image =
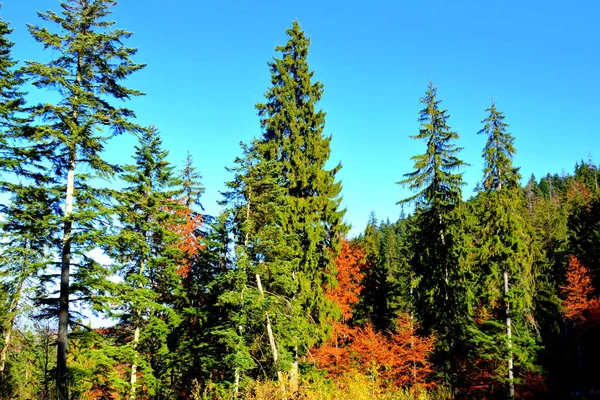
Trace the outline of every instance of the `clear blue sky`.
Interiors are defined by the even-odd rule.
[[[275,55],[274,47],[286,41],[285,30],[296,17],[312,40],[309,63],[326,89],[321,106],[327,113],[326,132],[332,134],[332,162],[342,161],[343,203],[354,235],[363,230],[372,209],[380,219],[398,217],[401,208],[394,203],[409,194],[394,183],[413,168],[409,157],[424,151],[424,144],[408,138],[418,130],[419,97],[423,96],[429,79],[436,83],[443,107],[450,111],[449,125],[460,134],[461,158],[472,165],[465,170],[465,197],[469,197],[482,171],[481,151],[486,139],[476,134],[492,97],[506,116],[517,147],[516,165],[521,166],[523,175],[572,172],[575,162],[593,155],[597,164],[600,160],[600,3],[596,0],[568,1],[469,1],[451,0],[429,1],[262,1],[121,0],[113,15],[117,27],[135,32],[127,44],[140,50],[135,60],[149,65],[130,79],[128,85],[148,94],[130,103],[142,124],[155,124],[161,131],[172,162],[180,163],[189,149],[205,179],[206,193],[203,201],[208,213],[216,213],[223,184],[231,176],[224,170],[240,152],[239,143],[260,134],[254,103],[261,101],[270,81],[266,63]],[[25,23],[40,24],[35,10],[59,9],[57,0],[5,0],[0,15],[14,27],[15,57],[20,60],[40,60],[49,57],[29,36]],[[125,137],[111,142],[108,157],[128,162],[134,141]],[[32,102],[43,99],[44,94],[31,93]]]

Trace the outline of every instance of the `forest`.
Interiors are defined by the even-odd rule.
[[[410,190],[411,195],[398,201],[404,211],[398,220],[378,220],[374,211],[363,233],[351,237],[342,202],[341,164],[331,164],[331,140],[325,129],[325,111],[320,108],[324,87],[308,64],[310,37],[294,19],[267,65],[270,77],[264,97],[255,107],[260,121],[255,139],[241,144],[238,157],[227,166],[231,176],[221,197],[220,212],[210,216],[202,209],[203,181],[191,150],[182,166],[172,164],[158,128],[139,124],[128,102],[143,93],[127,85],[127,78],[146,66],[135,62],[136,49],[126,46],[131,34],[111,20],[115,0],[66,0],[37,16],[44,25],[28,24],[27,29],[49,58],[43,61],[19,61],[12,56],[11,24],[0,20],[0,399],[421,399],[596,399],[600,397],[600,214],[599,166],[585,154],[569,173],[524,177],[514,163],[515,140],[499,103],[481,104],[486,114],[478,133],[486,140],[480,154],[485,163],[474,194],[465,194],[463,173],[468,166],[434,82],[423,82],[424,93],[414,114],[420,127],[405,139],[418,142],[422,152],[412,157],[413,170],[398,173],[398,185]],[[137,140],[134,153],[117,165],[104,157],[114,137],[128,134]],[[29,100],[26,86],[47,94],[40,102]],[[88,323],[91,316],[102,325]]]

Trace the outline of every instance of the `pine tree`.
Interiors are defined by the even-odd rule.
[[[183,238],[173,229],[174,225],[185,225],[188,219],[176,212],[183,206],[176,200],[181,194],[180,182],[173,168],[166,159],[168,152],[162,148],[162,142],[156,129],[152,127],[143,132],[135,149],[135,164],[125,166],[122,178],[128,186],[115,196],[117,201],[116,211],[119,221],[119,231],[113,239],[112,254],[118,268],[117,272],[123,279],[123,283],[117,287],[117,292],[113,298],[115,311],[111,317],[120,319],[122,326],[128,326],[129,344],[126,349],[130,355],[131,371],[130,375],[129,398],[134,399],[140,392],[138,369],[143,372],[144,385],[150,394],[166,396],[170,389],[161,379],[169,379],[167,372],[169,368],[167,338],[171,331],[178,326],[181,319],[173,307],[175,299],[182,295],[181,277],[178,272],[182,263],[186,261],[184,254],[179,247]]]
[[[99,204],[91,205],[100,194],[93,193],[85,178],[110,176],[116,169],[104,161],[101,155],[107,140],[112,136],[141,129],[129,120],[135,115],[130,109],[114,106],[110,103],[110,99],[125,100],[142,93],[124,86],[119,82],[144,66],[133,63],[130,58],[137,51],[122,44],[132,33],[113,28],[114,23],[106,20],[117,1],[111,0],[70,0],[61,3],[61,14],[50,11],[38,14],[44,22],[57,24],[59,32],[53,32],[45,27],[27,25],[35,40],[54,53],[57,57],[45,64],[33,61],[27,62],[25,70],[36,88],[56,91],[59,100],[55,103],[47,102],[33,107],[32,116],[45,122],[30,135],[30,139],[44,144],[54,152],[48,161],[57,174],[57,178],[64,184],[64,215],[62,219],[63,233],[61,256],[60,291],[58,316],[57,383],[59,394],[62,398],[68,398],[67,379],[67,338],[70,314],[71,276],[73,263],[85,259],[85,247],[93,246],[93,241],[99,239],[89,232],[94,228],[93,219],[98,216]],[[82,269],[83,265],[79,263],[77,274],[82,277],[91,273]],[[87,173],[77,172],[78,167],[86,167]],[[79,287],[86,290],[91,289],[84,282]]]
[[[458,158],[457,154],[461,149],[454,143],[458,136],[447,124],[449,116],[446,110],[440,109],[440,102],[437,98],[437,88],[430,82],[426,95],[420,100],[424,107],[420,114],[419,121],[421,125],[419,133],[411,138],[425,141],[427,146],[424,154],[413,156],[414,171],[404,175],[405,179],[398,182],[414,191],[413,195],[398,203],[416,203],[415,220],[417,228],[412,235],[412,256],[411,265],[418,285],[415,290],[415,311],[422,324],[425,333],[435,332],[439,338],[437,345],[437,361],[439,369],[444,373],[447,380],[456,381],[458,369],[457,364],[462,357],[466,340],[469,317],[469,294],[466,282],[465,267],[462,261],[465,251],[465,245],[461,228],[461,199],[462,173],[456,172],[466,164]]]
[[[334,179],[341,166],[328,170],[325,165],[329,158],[331,138],[323,135],[325,113],[316,109],[323,92],[323,84],[314,81],[307,62],[309,40],[296,21],[287,32],[289,39],[285,45],[275,47],[282,56],[269,63],[272,86],[266,91],[266,103],[257,104],[263,135],[250,146],[246,159],[251,154],[254,159],[236,180],[244,185],[231,188],[240,195],[236,213],[240,217],[238,242],[245,249],[240,253],[247,257],[249,277],[258,274],[268,293],[265,299],[271,309],[267,311],[277,343],[280,359],[275,368],[280,371],[289,371],[292,387],[297,383],[298,361],[304,351],[325,338],[333,308],[323,291],[323,284],[335,279],[334,261],[341,235],[345,230],[342,220],[344,211],[339,210],[341,184]],[[279,186],[275,192],[269,190]]]

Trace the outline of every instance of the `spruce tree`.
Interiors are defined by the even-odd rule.
[[[13,139],[17,136],[14,131],[24,122],[23,117],[21,113],[25,104],[24,94],[21,90],[24,80],[22,74],[16,70],[17,61],[13,60],[11,53],[14,44],[9,40],[8,36],[13,31],[7,22],[0,18],[0,170],[14,170],[19,165],[19,161],[23,161],[23,157],[19,152],[15,153],[16,148],[14,148]]]
[[[56,243],[55,228],[54,224],[58,206],[57,199],[50,196],[46,188],[42,186],[14,184],[7,184],[8,189],[12,192],[10,205],[0,205],[0,211],[4,219],[0,225],[1,230],[0,239],[0,284],[6,288],[3,294],[7,295],[6,306],[2,315],[1,324],[2,340],[0,344],[0,380],[4,372],[9,347],[11,343],[12,331],[26,293],[32,289],[38,284],[37,279],[52,262],[51,252],[55,249]]]
[[[455,143],[459,136],[446,124],[449,117],[447,110],[441,110],[436,88],[431,81],[425,95],[420,101],[424,106],[420,113],[419,120],[421,126],[419,133],[411,137],[426,142],[426,152],[412,157],[414,164],[414,171],[404,175],[404,179],[396,183],[409,187],[415,193],[398,203],[414,203],[416,228],[412,234],[412,258],[410,263],[418,283],[415,289],[415,311],[422,324],[425,333],[435,332],[438,336],[437,362],[440,370],[450,382],[455,382],[458,374],[458,363],[464,355],[464,346],[468,333],[469,309],[470,300],[463,257],[466,251],[462,225],[461,188],[463,184],[462,175],[458,170],[466,164],[456,156],[461,149]]]
[[[473,330],[476,356],[498,362],[492,375],[497,380],[506,384],[509,398],[515,397],[515,368],[524,369],[532,368],[536,348],[533,327],[527,318],[533,316],[534,274],[533,265],[535,260],[530,228],[526,223],[525,199],[519,186],[520,175],[512,163],[515,150],[513,145],[514,139],[505,129],[509,126],[504,121],[504,116],[493,103],[486,111],[490,114],[483,122],[485,127],[478,133],[488,135],[483,153],[484,163],[484,174],[477,212],[480,224],[480,232],[475,259],[477,271],[481,323]]]
[[[135,399],[143,385],[147,388],[148,394],[169,397],[170,389],[168,382],[170,368],[167,337],[178,326],[181,319],[174,307],[175,300],[184,293],[177,271],[184,259],[183,252],[176,246],[183,239],[170,227],[187,223],[187,218],[176,212],[182,205],[176,200],[181,194],[180,182],[173,168],[166,159],[167,151],[162,148],[162,142],[156,129],[152,127],[143,131],[135,148],[135,164],[125,166],[122,178],[128,186],[115,195],[117,204],[115,212],[119,222],[119,232],[114,236],[108,249],[114,259],[117,274],[123,278],[122,284],[118,285],[113,299],[115,306],[111,316],[120,320],[121,326],[126,327],[129,345],[124,349],[131,358],[127,361],[131,366],[129,392],[129,399]],[[144,385],[137,382],[142,370]]]
[[[135,49],[126,47],[123,43],[132,33],[113,27],[114,23],[106,20],[117,1],[111,0],[69,0],[61,3],[61,14],[50,11],[38,14],[44,22],[56,25],[59,29],[55,32],[45,27],[27,25],[35,40],[51,51],[54,58],[46,63],[31,61],[27,63],[25,70],[36,88],[56,91],[57,102],[48,101],[33,107],[32,116],[44,122],[30,135],[30,139],[43,144],[54,151],[48,160],[64,189],[63,237],[60,252],[61,264],[59,305],[58,310],[57,383],[60,398],[68,398],[67,377],[67,342],[70,312],[71,275],[74,262],[79,265],[74,276],[83,278],[99,271],[88,271],[99,268],[86,260],[85,251],[97,245],[98,236],[91,233],[96,226],[93,221],[102,214],[101,205],[95,201],[102,193],[94,193],[87,180],[94,177],[107,178],[116,169],[101,158],[104,147],[110,137],[126,132],[139,131],[139,127],[130,121],[134,114],[132,110],[110,104],[112,99],[123,101],[142,93],[124,86],[119,82],[144,66],[133,63],[130,57],[136,53]],[[87,291],[91,289],[84,281],[74,287]]]
[[[303,352],[324,338],[334,307],[324,294],[323,285],[336,279],[334,261],[342,234],[346,229],[342,221],[344,211],[339,209],[341,184],[335,180],[340,164],[329,170],[325,165],[329,159],[331,137],[324,136],[325,113],[317,108],[323,93],[323,84],[313,81],[314,72],[310,71],[307,59],[310,40],[301,29],[299,22],[295,21],[287,32],[289,38],[286,44],[275,48],[281,55],[269,63],[272,85],[265,94],[266,101],[257,105],[263,136],[250,145],[250,152],[256,160],[247,172],[241,175],[237,181],[247,181],[244,189],[232,187],[241,196],[236,213],[241,216],[239,243],[245,248],[242,252],[247,258],[249,276],[259,275],[268,293],[265,297],[272,326],[280,357],[275,370],[289,372],[292,386],[297,383],[298,362]],[[268,194],[269,187],[280,187],[279,191]],[[270,212],[259,211],[265,207],[271,207]],[[257,218],[264,218],[259,224]]]
[[[487,141],[482,156],[484,159],[484,168],[483,189],[487,191],[507,189],[513,189],[518,187],[520,178],[519,169],[512,166],[512,159],[515,153],[514,144],[514,139],[510,133],[506,131],[508,124],[504,122],[504,117],[503,113],[497,110],[495,102],[492,101],[490,108],[484,110],[489,113],[488,117],[482,121],[484,127],[477,133],[487,135]]]
[[[190,152],[188,152],[185,160],[183,169],[181,171],[181,184],[183,189],[184,203],[187,207],[191,207],[195,205],[202,207],[200,200],[201,196],[204,194],[205,188],[201,181],[202,175],[195,169],[193,158]]]

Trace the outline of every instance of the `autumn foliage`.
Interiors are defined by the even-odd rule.
[[[336,302],[342,311],[343,321],[334,323],[331,339],[318,349],[312,351],[312,355],[318,367],[326,370],[330,376],[338,377],[354,370],[364,371],[379,379],[401,387],[426,383],[432,371],[428,356],[434,348],[434,341],[432,337],[423,338],[416,335],[416,327],[412,318],[405,314],[399,314],[395,331],[377,332],[370,323],[362,327],[349,324],[352,314],[352,307],[358,303],[361,286],[362,275],[360,271],[364,268],[364,251],[344,241],[336,262],[338,273],[338,286],[327,290],[327,296]]]
[[[599,315],[598,311],[600,304],[599,300],[593,297],[594,290],[589,270],[574,256],[570,256],[566,277],[567,284],[561,288],[565,297],[563,305],[565,318],[577,324],[581,324],[589,321],[589,317]]]
[[[185,199],[178,200],[184,206],[174,211],[174,214],[185,222],[181,224],[175,224],[171,226],[172,232],[177,233],[181,238],[176,247],[184,253],[184,260],[177,270],[178,275],[183,278],[187,278],[190,272],[190,266],[194,258],[200,251],[203,247],[198,231],[202,225],[202,216],[198,214],[194,214],[190,208],[184,205]]]

